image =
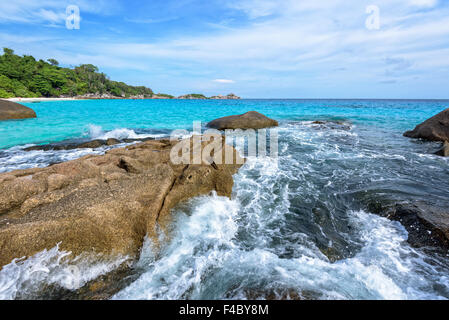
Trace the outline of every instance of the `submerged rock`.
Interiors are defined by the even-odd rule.
[[[226,152],[232,152],[236,160],[233,164],[217,164],[217,159],[199,164],[173,164],[170,158],[171,149],[178,141],[160,140],[153,140],[136,145],[109,150],[104,156],[89,155],[79,159],[41,168],[21,170],[0,174],[0,260],[0,267],[9,263],[15,258],[28,257],[47,248],[53,248],[60,242],[60,250],[71,251],[73,257],[85,252],[136,257],[146,234],[156,240],[156,223],[163,228],[170,222],[170,210],[179,203],[192,197],[207,194],[214,190],[221,196],[230,196],[233,184],[232,176],[244,162],[233,148],[222,143],[223,161]]]
[[[0,121],[3,120],[25,119],[28,118],[36,118],[36,113],[32,109],[27,107],[20,104],[5,100],[0,100]]]
[[[296,289],[290,288],[285,289],[245,289],[244,294],[245,298],[249,300],[271,300],[269,301],[278,300],[304,300],[302,293]]]
[[[211,128],[220,130],[231,129],[260,129],[270,127],[278,126],[278,121],[271,119],[260,113],[255,111],[251,111],[241,115],[234,115],[216,119],[208,123],[207,126]]]
[[[153,138],[137,139],[129,139],[119,140],[114,138],[110,138],[106,140],[102,140],[98,139],[90,141],[78,143],[59,143],[40,145],[33,146],[25,148],[24,151],[35,151],[64,150],[82,149],[89,148],[95,149],[104,146],[111,146],[123,143],[142,142],[150,140],[154,140]]]
[[[419,138],[431,141],[449,141],[449,108],[422,123],[417,126],[414,130],[405,132],[404,136],[412,138]]]
[[[347,131],[351,130],[351,124],[348,123],[343,121],[333,120],[316,120],[318,121],[313,121],[312,124],[315,128],[320,129],[342,130],[346,130]]]
[[[405,227],[409,234],[408,237],[408,242],[415,247],[423,247],[427,246],[438,247],[449,249],[449,210],[446,210],[420,203],[416,203],[414,204],[398,204],[391,208],[387,212],[387,217],[392,220],[399,221]]]

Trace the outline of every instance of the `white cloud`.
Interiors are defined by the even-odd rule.
[[[228,2],[228,7],[245,12],[251,19],[254,19],[271,15],[275,13],[279,7],[279,3],[276,3],[276,1],[268,0],[250,0],[246,1],[232,1]]]
[[[358,1],[338,0],[261,0],[234,0],[228,5],[248,16],[244,23],[232,25],[232,21],[223,28],[211,28],[207,34],[203,29],[200,35],[193,35],[187,30],[181,30],[175,35],[154,37],[151,41],[141,38],[126,42],[124,37],[72,43],[59,41],[49,44],[56,48],[50,52],[57,52],[58,45],[65,54],[54,55],[57,60],[63,63],[76,63],[93,62],[102,67],[144,69],[152,76],[157,73],[168,83],[167,79],[183,79],[185,84],[193,78],[205,80],[197,85],[199,89],[208,86],[214,91],[221,84],[238,82],[240,86],[251,84],[259,91],[269,87],[281,93],[283,88],[305,87],[319,95],[321,89],[346,85],[364,85],[369,90],[369,83],[399,83],[418,76],[429,81],[435,81],[448,72],[449,28],[449,6],[435,0],[362,0]],[[373,3],[380,7],[381,30],[369,30],[365,28],[366,6]],[[8,8],[4,1],[0,5],[0,22],[5,14],[2,8]],[[47,22],[59,18],[49,14],[44,18]],[[44,9],[57,13],[56,7],[44,6]],[[59,1],[43,0],[39,3],[54,4]],[[234,80],[224,79],[213,79],[219,74]],[[153,23],[158,20],[151,20],[141,22]],[[71,47],[77,54],[70,54]]]
[[[8,22],[31,23],[47,23],[54,24],[63,22],[66,16],[66,9],[68,5],[76,5],[80,8],[81,16],[84,13],[94,13],[102,15],[106,15],[117,10],[119,6],[117,0],[96,0],[92,1],[86,0],[16,0],[12,1],[2,0],[0,2],[0,23]]]
[[[410,4],[414,6],[423,7],[435,7],[438,3],[440,1],[436,0],[409,0]]]
[[[167,22],[173,21],[178,19],[178,17],[172,16],[174,17],[155,18],[157,19],[151,18],[145,19],[127,18],[124,19],[125,21],[140,24],[153,24]]]
[[[235,83],[235,81],[228,79],[217,79],[213,80],[213,82],[225,84],[228,84]]]
[[[53,24],[59,23],[65,21],[66,17],[66,14],[62,12],[56,12],[51,10],[41,9],[40,9],[36,16],[40,16],[41,19],[50,23]]]

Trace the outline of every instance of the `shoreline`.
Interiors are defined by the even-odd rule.
[[[200,100],[204,101],[211,100],[242,100],[240,99],[196,99],[192,98],[188,99],[182,98],[162,98],[158,97],[150,98],[107,98],[106,97],[102,98],[93,98],[81,97],[59,98],[54,98],[40,97],[38,98],[13,98],[1,99],[7,101],[19,103],[22,102],[41,102],[64,101],[74,101],[97,100]]]
[[[69,98],[53,98],[42,97],[38,98],[14,98],[2,99],[5,100],[13,102],[35,102],[54,101],[65,101],[84,100],[89,100],[91,99],[83,98],[75,98],[77,97]]]

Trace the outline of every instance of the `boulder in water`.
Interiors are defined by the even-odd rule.
[[[449,157],[449,141],[445,141],[441,150],[440,150],[435,154],[437,155],[445,157]]]
[[[431,141],[449,141],[449,108],[422,123],[417,126],[414,130],[405,132],[404,136],[412,138],[419,138]]]
[[[255,111],[251,111],[241,115],[234,115],[216,119],[208,123],[207,126],[211,128],[220,130],[231,129],[259,129],[278,126],[278,121],[271,119],[260,113]]]
[[[5,100],[0,100],[0,121],[3,120],[13,120],[31,118],[36,118],[36,113],[32,109],[17,103]]]

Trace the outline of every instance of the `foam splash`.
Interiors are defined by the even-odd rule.
[[[151,241],[146,241],[143,248],[139,264],[147,270],[139,279],[112,298],[117,299],[176,299],[183,298],[188,291],[193,294],[201,292],[203,277],[212,267],[220,267],[228,252],[234,245],[231,241],[237,230],[237,225],[235,219],[238,207],[237,203],[225,198],[214,195],[210,197],[202,197],[192,200],[192,205],[198,209],[190,216],[185,211],[178,216],[177,227],[174,231],[174,239],[159,253],[160,259],[156,259],[152,248]]]
[[[0,166],[0,173],[7,172],[15,170],[33,168],[38,167],[42,168],[54,163],[58,163],[77,159],[90,154],[100,155],[104,153],[107,148],[89,149],[58,150],[42,151],[43,150],[25,151],[22,149],[32,145],[27,145],[25,146],[8,149],[4,151],[4,157],[0,158],[1,163]]]
[[[108,149],[129,145],[126,143],[122,143],[114,146],[103,146],[94,149],[88,148],[65,150],[51,150],[45,151],[41,150],[25,151],[24,149],[28,147],[34,146],[34,144],[29,144],[21,146],[17,146],[4,150],[0,150],[0,173],[7,172],[15,170],[39,167],[43,168],[53,163],[57,163],[64,162],[80,158],[86,155],[103,155]],[[137,134],[133,130],[124,128],[114,130],[107,132],[103,131],[102,127],[90,124],[87,135],[92,139],[106,140],[110,138],[114,138],[119,140],[128,139],[162,138],[166,134]]]
[[[178,232],[172,243],[163,253],[163,257],[147,265],[147,272],[131,285],[116,295],[114,299],[220,299],[224,297],[232,299],[248,299],[248,292],[281,292],[286,289],[294,290],[301,296],[303,292],[313,292],[316,298],[325,299],[440,299],[445,298],[430,292],[434,283],[448,284],[447,280],[438,279],[438,274],[430,275],[433,280],[423,278],[420,272],[430,269],[424,257],[403,243],[406,238],[405,232],[399,225],[392,225],[388,220],[362,212],[352,212],[354,225],[362,223],[360,230],[364,235],[366,246],[356,257],[332,264],[311,246],[306,253],[297,258],[287,259],[283,258],[268,248],[255,248],[247,250],[238,244],[235,231],[238,221],[235,215],[235,209],[227,211],[226,223],[222,223],[224,215],[213,223],[207,222],[229,204],[229,200],[214,198],[200,203],[190,218],[182,219]],[[304,250],[298,246],[297,250]]]
[[[445,298],[431,292],[433,284],[449,285],[449,281],[439,278],[437,273],[428,272],[431,268],[425,257],[405,244],[407,234],[401,226],[386,219],[363,212],[350,212],[351,222],[360,234],[366,246],[354,257],[331,264],[306,236],[307,250],[300,241],[294,247],[299,253],[297,258],[283,258],[265,243],[266,239],[260,238],[260,247],[246,247],[238,233],[245,228],[241,220],[241,208],[238,201],[212,196],[192,200],[193,211],[190,216],[187,212],[181,212],[172,241],[161,253],[158,259],[154,253],[150,240],[146,242],[141,259],[146,271],[140,278],[117,294],[113,299],[248,299],[248,292],[282,292],[287,289],[296,293],[304,298],[303,292],[312,292],[316,298],[325,299],[440,299]],[[258,219],[259,228],[269,232],[269,221],[262,222]],[[422,272],[428,273],[424,278]]]
[[[141,264],[145,271],[140,278],[114,296],[115,299],[263,299],[269,296],[277,298],[332,299],[447,299],[449,295],[448,265],[442,260],[412,248],[407,243],[407,232],[400,224],[361,210],[350,210],[351,205],[340,200],[339,195],[347,187],[348,179],[353,182],[359,175],[382,180],[384,173],[375,167],[356,167],[359,171],[353,169],[361,157],[365,162],[371,150],[362,145],[356,133],[337,129],[323,133],[312,128],[302,131],[294,126],[280,129],[282,134],[279,143],[281,152],[278,161],[268,158],[250,158],[236,175],[232,201],[215,195],[192,200],[187,207],[179,208],[176,213],[178,217],[171,240],[158,254],[152,250],[151,243],[147,240]],[[340,257],[335,262],[319,248],[324,242],[330,248],[340,248]],[[404,161],[403,157],[387,154],[383,158],[380,150],[375,161]],[[325,161],[331,162],[332,166],[324,165]],[[318,208],[310,214],[310,208]]]
[[[71,253],[60,249],[59,244],[49,250],[44,250],[27,259],[16,259],[9,264],[4,266],[0,272],[0,300],[11,300],[19,297],[27,299],[39,297],[43,288],[49,285],[53,285],[70,290],[75,290],[80,288],[88,282],[119,267],[122,264],[130,259],[126,256],[110,258],[82,255],[70,260]]]
[[[145,271],[138,279],[115,295],[113,299],[263,299],[269,295],[277,298],[332,299],[447,299],[449,295],[449,267],[446,258],[430,255],[407,245],[407,232],[400,224],[355,208],[358,204],[355,191],[367,189],[374,181],[375,187],[397,185],[406,178],[415,177],[410,162],[418,162],[424,168],[434,165],[427,173],[443,175],[439,166],[429,161],[444,161],[424,159],[412,152],[392,152],[386,144],[369,133],[362,137],[363,131],[345,130],[338,128],[322,131],[313,126],[300,123],[280,127],[279,158],[276,162],[269,158],[250,158],[236,175],[232,200],[214,195],[196,198],[176,210],[174,229],[160,251],[156,251],[150,239],[146,239],[137,266]],[[27,291],[26,281],[3,277],[1,288],[13,287],[16,282],[20,285],[15,292]],[[322,248],[335,249],[339,255],[336,260]],[[40,283],[56,281],[57,276],[43,278]],[[28,274],[24,279],[36,278]]]
[[[127,139],[135,139],[156,138],[163,137],[163,134],[137,134],[134,130],[125,128],[121,128],[112,130],[107,132],[105,132],[101,126],[93,125],[92,124],[88,126],[88,136],[93,139],[106,140],[111,138],[120,140]]]

